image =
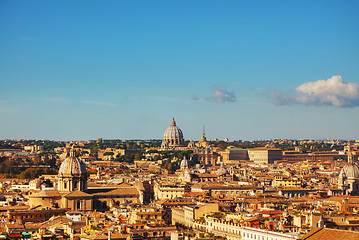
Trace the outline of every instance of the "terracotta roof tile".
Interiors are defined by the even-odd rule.
[[[359,238],[359,232],[351,231],[347,230],[343,230],[324,228],[320,228],[320,229],[313,231],[309,232],[309,233],[302,237],[302,240],[324,240],[322,239],[329,240],[358,240]]]

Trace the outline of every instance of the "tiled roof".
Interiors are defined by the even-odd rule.
[[[358,240],[359,238],[359,232],[351,231],[347,230],[343,230],[324,228],[320,228],[320,229],[313,231],[310,232],[301,238],[303,240],[321,240],[325,239],[326,240]]]
[[[0,207],[0,212],[2,212],[10,210],[28,210],[29,208],[29,206],[27,205],[23,205],[25,206],[8,206]]]
[[[28,197],[30,198],[46,198],[59,197],[61,196],[57,190],[44,190],[33,194]]]
[[[91,197],[93,196],[84,192],[80,191],[76,190],[78,191],[69,192],[71,193],[65,195],[64,197],[68,198],[71,197]]]
[[[94,195],[99,196],[103,196],[110,195],[108,196],[115,195],[119,195],[117,196],[126,195],[139,195],[139,193],[137,189],[135,188],[119,188],[108,192],[100,193],[95,193]]]

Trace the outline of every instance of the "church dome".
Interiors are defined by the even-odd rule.
[[[348,163],[350,164],[346,164],[342,169],[339,176],[343,176],[343,175],[349,178],[359,179],[359,167],[355,164],[351,163],[353,164]]]
[[[167,128],[164,134],[162,142],[162,148],[165,149],[169,149],[173,148],[180,147],[184,146],[184,142],[182,130],[178,127],[177,128],[176,123],[174,119],[173,119],[170,126]]]
[[[176,126],[176,123],[174,119],[173,119],[170,126],[167,128],[164,134],[164,138],[183,138],[183,134],[181,129],[180,128]]]
[[[82,176],[87,174],[86,168],[86,164],[82,161],[77,158],[76,158],[74,149],[71,149],[70,152],[70,156],[63,161],[59,169],[58,175],[61,176]]]

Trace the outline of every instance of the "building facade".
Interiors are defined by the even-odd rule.
[[[255,148],[251,149],[248,149],[248,153],[249,157],[250,160],[257,164],[269,164],[274,163],[275,160],[281,160],[282,158],[282,153],[281,149],[271,148]]]

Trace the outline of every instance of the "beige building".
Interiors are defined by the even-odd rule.
[[[24,150],[26,151],[30,151],[32,153],[43,152],[44,150],[44,146],[42,145],[32,145],[28,146],[24,146]]]
[[[295,186],[299,186],[303,183],[302,182],[299,178],[295,177],[284,177],[281,175],[277,175],[279,176],[275,176],[275,177],[272,184],[275,187]]]
[[[108,210],[110,208],[115,206],[119,206],[124,203],[133,203],[140,204],[140,196],[139,192],[136,188],[132,187],[128,188],[118,188],[108,192],[102,192],[92,194],[94,203],[93,204],[95,209],[102,211]]]
[[[130,216],[129,221],[130,224],[136,224],[140,223],[153,224],[157,223],[160,224],[164,224],[163,213],[165,213],[161,210],[158,210],[154,208],[142,208],[138,209],[133,209]]]
[[[200,184],[193,185],[192,188],[192,192],[201,192],[210,194],[213,197],[231,197],[235,198],[245,196],[255,195],[257,193],[263,193],[264,187],[260,186],[244,185],[232,184],[210,183],[198,183]]]
[[[194,226],[194,220],[204,216],[206,214],[217,212],[219,211],[219,207],[218,203],[199,203],[199,204],[191,206],[185,206],[181,208],[176,209],[172,209],[172,225],[179,224],[186,225],[184,226],[190,227]]]
[[[156,200],[172,199],[179,198],[184,196],[185,192],[190,191],[190,189],[184,184],[179,184],[173,183],[161,182],[157,181],[159,182],[155,182],[154,187],[154,196]]]
[[[61,203],[62,208],[80,211],[92,211],[93,209],[93,196],[84,192],[78,191],[74,191],[62,196],[62,201],[62,205]]]
[[[61,205],[61,201],[62,197],[57,190],[45,190],[33,194],[29,196],[29,202],[30,208],[34,208],[38,206],[45,208],[60,207]]]
[[[282,153],[281,149],[273,148],[261,148],[263,147],[259,148],[248,149],[248,153],[249,159],[250,160],[257,164],[269,164],[274,163],[275,160],[281,160],[282,158]]]

